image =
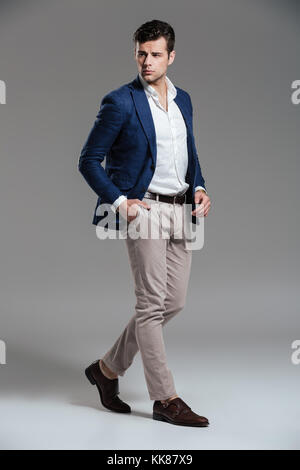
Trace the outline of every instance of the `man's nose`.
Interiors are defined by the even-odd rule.
[[[151,57],[149,55],[145,58],[144,65],[151,65]]]

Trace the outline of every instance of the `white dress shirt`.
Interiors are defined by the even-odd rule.
[[[167,112],[163,107],[159,101],[159,96],[155,89],[144,80],[139,72],[139,77],[144,88],[151,111],[155,129],[157,150],[156,167],[151,181],[147,189],[148,191],[164,195],[169,195],[184,194],[190,185],[185,181],[188,165],[187,133],[185,122],[181,112],[174,99],[176,97],[177,91],[170,79],[166,75],[168,108]],[[111,207],[114,212],[121,203],[127,199],[125,195],[121,195],[113,203]],[[195,191],[201,189],[206,190],[201,186],[196,186]]]

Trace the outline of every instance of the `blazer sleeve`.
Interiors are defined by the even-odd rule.
[[[205,180],[202,174],[198,156],[194,139],[194,135],[193,134],[192,143],[193,149],[195,154],[196,162],[196,168],[195,183],[195,187],[201,186],[206,192]],[[192,132],[194,132],[193,129],[193,108],[191,99],[189,94],[188,93],[189,102],[190,102],[192,121]]]
[[[122,127],[124,120],[122,109],[114,96],[109,93],[101,100],[100,108],[93,126],[84,145],[79,158],[78,169],[94,192],[107,202],[111,204],[122,194],[118,187],[112,182],[101,164],[107,154],[110,150]]]

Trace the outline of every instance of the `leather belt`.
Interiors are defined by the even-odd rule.
[[[144,195],[145,198],[153,199],[159,201],[173,204],[177,203],[178,204],[184,204],[186,200],[186,194],[170,196],[147,191]]]

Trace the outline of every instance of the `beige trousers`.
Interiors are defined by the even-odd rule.
[[[150,400],[164,400],[177,393],[175,387],[172,373],[168,367],[162,327],[179,312],[184,308],[192,259],[192,250],[186,249],[184,233],[182,237],[182,216],[184,209],[184,205],[167,203],[150,199],[145,197],[144,201],[151,206],[150,212],[145,208],[139,205],[139,212],[136,218],[128,224],[129,228],[133,223],[143,231],[147,228],[149,236],[142,238],[132,238],[128,235],[125,241],[127,248],[134,281],[136,298],[135,313],[113,346],[102,358],[105,364],[114,372],[122,376],[132,363],[136,353],[140,351]],[[152,238],[152,233],[157,233],[159,229],[159,237]],[[152,226],[155,230],[151,231]]]

